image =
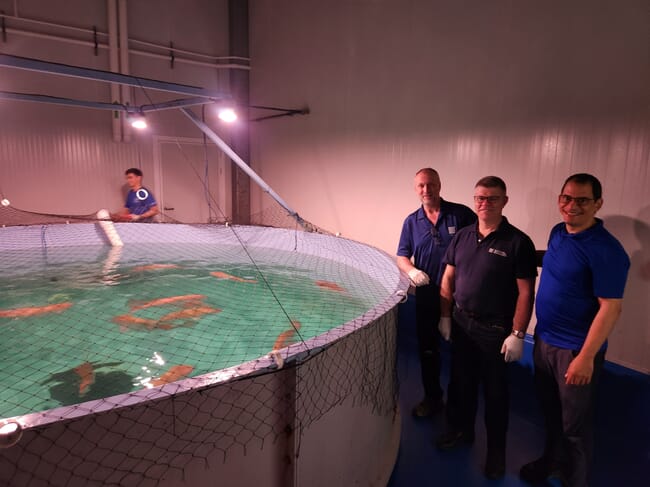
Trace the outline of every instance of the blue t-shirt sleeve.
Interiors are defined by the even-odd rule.
[[[404,256],[410,258],[413,254],[413,237],[412,239],[413,231],[408,219],[403,223],[400,239],[398,246],[397,252],[397,256]]]
[[[612,240],[607,248],[602,248],[597,252],[590,256],[590,263],[593,279],[593,292],[596,297],[603,298],[619,299],[623,297],[624,290],[630,265],[630,261],[628,256],[623,248],[618,241]]]
[[[145,202],[147,209],[149,209],[157,205],[157,203],[154,197],[150,192],[149,195]]]

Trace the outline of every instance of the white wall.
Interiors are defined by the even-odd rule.
[[[648,302],[650,295],[650,141],[648,104],[650,79],[647,4],[644,0],[620,0],[527,2],[511,0],[494,1],[314,0],[257,0],[251,3],[252,103],[291,107],[310,106],[310,116],[271,120],[253,126],[252,164],[278,193],[306,219],[322,227],[374,245],[394,255],[403,218],[418,206],[411,182],[416,170],[426,165],[439,169],[443,181],[442,197],[470,205],[473,187],[478,178],[491,174],[505,178],[511,200],[504,212],[510,221],[529,234],[539,249],[545,249],[549,229],[560,219],[555,202],[564,179],[575,172],[591,172],[603,181],[605,203],[600,215],[619,238],[632,258],[623,317],[612,338],[608,359],[650,373],[650,324]]]

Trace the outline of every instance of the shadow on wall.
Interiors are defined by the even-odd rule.
[[[631,265],[625,291],[623,309],[621,317],[610,337],[610,342],[607,359],[645,373],[650,373],[650,305],[648,301],[650,294],[650,206],[640,209],[637,219],[621,215],[608,216],[603,218],[605,227],[619,239],[630,257]]]

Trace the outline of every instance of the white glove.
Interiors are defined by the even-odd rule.
[[[438,325],[438,329],[442,338],[446,341],[450,341],[451,329],[451,317],[441,317]]]
[[[501,353],[504,354],[504,358],[505,362],[517,361],[521,358],[523,354],[523,350],[524,340],[515,336],[511,334],[504,341],[501,349]]]
[[[412,268],[408,273],[408,275],[413,284],[417,287],[429,284],[429,276],[423,271],[416,268]]]

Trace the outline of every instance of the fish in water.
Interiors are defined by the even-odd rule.
[[[158,306],[171,305],[184,306],[188,306],[187,302],[199,302],[206,298],[206,295],[195,294],[190,295],[181,295],[154,299],[150,301],[141,301],[133,300],[129,302],[130,307],[132,311]]]
[[[287,346],[293,339],[295,335],[297,330],[301,329],[301,323],[296,320],[292,320],[291,322],[293,326],[282,332],[278,336],[273,346],[273,351],[279,350]]]
[[[215,271],[210,273],[211,275],[220,279],[224,279],[231,280],[236,282],[249,283],[255,283],[259,282],[255,279],[247,279],[236,276],[219,271]]]
[[[176,311],[171,312],[161,317],[157,322],[162,325],[178,320],[184,320],[196,318],[199,318],[204,315],[209,314],[215,314],[221,312],[222,310],[218,308],[211,308],[213,307],[198,305],[200,306],[190,307]]]
[[[185,377],[191,373],[194,369],[194,367],[189,365],[174,365],[166,372],[156,379],[152,379],[149,383],[152,387],[155,387],[170,383],[181,379]]]
[[[28,307],[9,309],[0,310],[0,318],[21,318],[50,313],[59,313],[67,309],[72,306],[72,302],[65,302],[41,306]]]
[[[181,267],[175,264],[151,264],[147,265],[137,266],[131,269],[132,272],[136,272],[151,271],[166,269],[176,269]]]
[[[116,316],[111,320],[115,323],[120,325],[120,331],[124,332],[132,328],[144,328],[148,330],[152,330],[156,328],[164,329],[168,330],[174,327],[170,324],[166,323],[161,323],[157,320],[139,317],[128,314]]]
[[[85,362],[78,366],[73,369],[75,373],[79,376],[80,380],[79,389],[79,395],[82,396],[86,393],[88,389],[95,381],[95,374],[93,365],[89,362]]]
[[[323,280],[317,280],[313,282],[318,286],[324,289],[327,289],[338,292],[343,292],[346,290],[334,282]]]

